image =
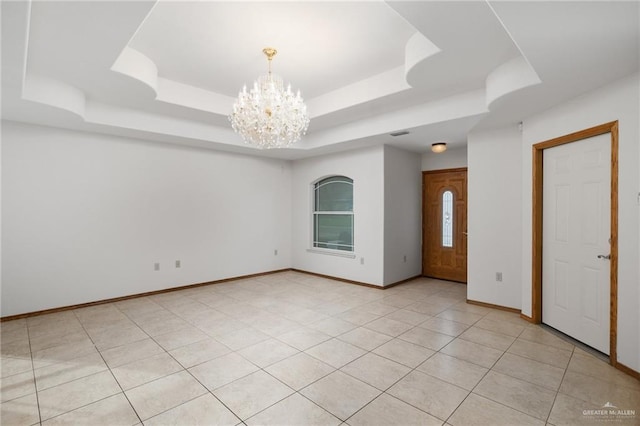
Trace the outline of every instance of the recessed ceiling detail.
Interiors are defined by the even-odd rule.
[[[424,140],[447,140],[450,147],[465,146],[467,133],[474,128],[509,124],[638,70],[638,2],[254,2],[203,2],[135,1],[53,2],[2,2],[3,119],[129,136],[164,142],[281,158],[298,158],[374,144],[389,144],[424,153]],[[312,121],[306,136],[290,149],[263,152],[245,145],[226,120],[239,87],[251,83],[265,63],[260,50],[267,45],[279,46],[278,74],[301,90]],[[395,139],[388,135],[398,129],[408,129],[411,134]]]

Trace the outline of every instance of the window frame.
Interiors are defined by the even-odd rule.
[[[355,215],[354,194],[353,187],[356,185],[353,179],[344,175],[335,174],[324,176],[311,183],[310,188],[311,197],[310,229],[309,247],[306,251],[325,254],[343,257],[355,258]],[[320,247],[316,244],[327,244],[326,242],[316,241],[316,229],[318,222],[320,216],[329,216],[331,215],[350,216],[351,234],[351,245],[350,250],[346,250],[334,248]],[[329,211],[315,210],[320,203],[318,196],[319,183],[332,178],[341,178],[351,186],[351,210]]]

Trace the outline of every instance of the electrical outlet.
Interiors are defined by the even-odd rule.
[[[360,264],[363,265],[364,265],[364,259],[362,256],[360,259]]]
[[[176,260],[175,263],[175,268],[181,268],[181,262],[180,260]]]
[[[274,249],[274,255],[277,256],[278,254],[278,249]]]
[[[406,263],[407,261],[407,257],[405,254],[403,257],[403,262]]]
[[[154,271],[159,271],[160,269],[160,263],[154,263]]]
[[[501,282],[503,281],[503,276],[502,272],[496,272],[496,281]]]

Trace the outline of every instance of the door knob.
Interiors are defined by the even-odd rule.
[[[610,258],[610,254],[606,255],[598,255],[597,258],[600,259],[605,259],[609,260]]]

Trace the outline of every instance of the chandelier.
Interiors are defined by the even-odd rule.
[[[260,148],[280,148],[287,147],[300,140],[307,130],[310,121],[307,114],[307,110],[299,91],[294,95],[289,84],[285,92],[282,78],[271,73],[271,62],[277,51],[272,48],[266,48],[262,51],[268,58],[268,74],[260,76],[249,93],[244,86],[233,106],[233,111],[229,117],[232,127],[243,139],[245,143],[254,145]]]

